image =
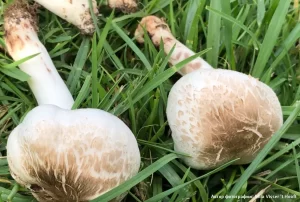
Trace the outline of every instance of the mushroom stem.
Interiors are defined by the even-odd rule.
[[[115,9],[113,8],[118,9],[125,13],[131,13],[136,11],[138,6],[137,7],[137,3],[136,0],[107,0],[107,2],[106,2],[110,8]]]
[[[28,5],[22,1],[17,1],[7,9],[4,14],[4,21],[5,37],[4,37],[8,52],[15,61],[16,61],[35,54],[40,54],[26,61],[19,65],[19,68],[30,76],[28,83],[39,105],[48,104],[52,104],[70,110],[74,102],[72,96],[64,82],[61,78],[56,69],[46,49],[40,41],[36,32],[36,20],[34,12],[30,9]]]
[[[195,53],[180,42],[173,36],[170,30],[168,25],[161,19],[155,16],[148,16],[143,18],[135,32],[135,37],[139,43],[144,43],[144,33],[143,26],[150,35],[151,39],[155,46],[159,46],[162,39],[164,47],[165,54],[169,54],[175,44],[175,47],[170,57],[169,62],[173,65],[175,65],[183,60],[188,58],[195,54]],[[184,75],[194,71],[201,68],[204,69],[213,69],[210,65],[200,57],[198,57],[184,66],[179,72],[182,75]]]
[[[80,29],[83,34],[88,34],[88,35],[92,34],[95,30],[95,29],[90,12],[90,9],[88,0],[33,0],[36,2],[40,4],[44,7],[60,17],[65,20],[76,26]],[[98,14],[97,5],[95,0],[92,0],[93,6],[93,11],[96,15]]]

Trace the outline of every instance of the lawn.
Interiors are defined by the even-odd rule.
[[[139,2],[139,9],[136,13],[127,14],[109,9],[103,0],[96,0],[100,6],[100,16],[94,16],[97,21],[96,31],[93,36],[82,36],[77,28],[42,8],[38,8],[40,39],[47,49],[59,72],[69,88],[75,100],[74,108],[98,108],[115,114],[127,124],[137,138],[142,158],[140,172],[132,179],[101,196],[93,201],[108,201],[128,190],[131,190],[124,201],[132,202],[137,201],[157,202],[161,201],[178,202],[183,201],[202,202],[223,201],[237,201],[234,197],[241,196],[240,201],[249,201],[251,196],[256,195],[261,196],[256,201],[296,201],[300,201],[300,79],[300,23],[299,0],[144,0]],[[182,64],[171,69],[162,48],[156,48],[146,35],[145,44],[138,44],[134,37],[134,32],[141,18],[148,15],[154,15],[164,18],[169,25],[174,36],[196,53],[202,52],[201,56],[214,67],[233,70],[249,74],[270,86],[276,92],[282,107],[284,118],[284,123],[280,130],[276,133],[251,164],[239,166],[230,162],[216,169],[205,171],[190,169],[183,163],[173,149],[173,143],[165,112],[168,93],[173,85],[181,76],[174,71],[180,68]],[[35,201],[27,190],[17,185],[10,175],[6,158],[6,141],[11,131],[20,123],[27,113],[38,105],[26,82],[29,77],[18,69],[9,55],[1,48],[0,55],[0,151],[2,155],[0,159],[0,193],[3,201]],[[8,0],[0,3],[0,45],[4,48],[3,12]]]

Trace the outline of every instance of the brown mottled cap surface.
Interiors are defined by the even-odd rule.
[[[29,112],[21,124],[10,134],[7,145],[7,158],[12,175],[18,183],[30,189],[35,197],[40,201],[65,202],[79,202],[92,200],[129,179],[138,172],[140,164],[140,155],[136,139],[130,130],[121,120],[107,112],[95,109],[63,110],[53,105],[42,105],[35,108]]]
[[[176,151],[189,154],[192,157],[185,157],[184,160],[187,165],[197,169],[211,169],[219,166],[231,160],[240,158],[235,164],[246,164],[251,162],[271,137],[281,126],[283,121],[281,107],[276,95],[270,87],[252,77],[235,71],[219,69],[203,69],[183,76],[173,87],[169,95],[167,107],[167,115],[169,124],[171,128]]]

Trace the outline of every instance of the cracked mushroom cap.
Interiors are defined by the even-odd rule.
[[[183,157],[186,164],[196,169],[211,169],[219,166],[233,159],[240,158],[235,164],[246,164],[251,162],[271,137],[281,126],[283,122],[281,107],[276,95],[270,87],[250,76],[234,71],[218,69],[213,70],[205,69],[201,69],[184,76],[174,85],[168,97],[167,110],[167,118],[172,131],[172,136],[175,144],[174,149],[179,152],[187,153],[190,157]]]
[[[9,137],[7,145],[7,155],[8,161],[12,175],[17,182],[31,190],[36,198],[40,201],[72,202],[77,201],[86,201],[94,199],[132,177],[138,172],[140,164],[140,155],[136,139],[128,127],[118,118],[104,111],[93,109],[65,110],[52,105],[43,105],[35,108],[29,112],[22,123],[14,129]]]

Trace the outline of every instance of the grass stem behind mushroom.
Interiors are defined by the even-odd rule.
[[[202,59],[198,58],[187,64],[180,73],[184,76],[176,82],[172,88],[168,97],[167,110],[167,114],[168,122],[172,131],[172,137],[174,141],[174,150],[188,154],[192,157],[184,157],[183,159],[187,165],[197,169],[211,169],[219,166],[231,160],[238,158],[237,164],[246,164],[251,162],[276,131],[281,127],[283,120],[281,108],[278,98],[271,88],[265,84],[250,76],[235,71],[220,69],[214,69],[206,62]],[[181,43],[177,41],[171,33],[167,24],[162,20],[154,16],[149,16],[142,19],[135,33],[136,37],[139,42],[143,42],[144,27],[149,34],[153,43],[158,46],[162,40],[167,55],[170,51],[175,44],[175,48],[170,58],[169,62],[173,65],[195,54]]]

